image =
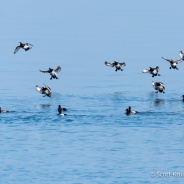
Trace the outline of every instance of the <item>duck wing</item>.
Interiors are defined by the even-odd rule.
[[[51,92],[51,88],[47,86],[44,86],[49,90],[47,91]]]
[[[172,61],[163,57],[160,57],[163,59],[169,62]]]
[[[50,71],[48,69],[47,71],[39,70],[40,72],[45,73],[50,73]]]
[[[146,68],[148,69],[144,69],[143,68],[142,73],[146,73],[150,71],[150,68]]]
[[[15,55],[17,51],[18,53],[18,50],[22,47],[18,46],[17,46],[14,51],[14,53]]]
[[[126,66],[126,63],[124,61],[123,63],[119,63],[121,67],[122,66]]]
[[[43,94],[43,92],[42,88],[37,85],[36,86],[36,90],[42,94]]]
[[[105,65],[108,66],[114,67],[116,65],[113,63],[105,61]]]
[[[29,43],[25,43],[25,45],[29,46],[33,46],[33,45]]]
[[[163,83],[161,81],[160,84],[163,88],[165,91],[165,87]]]
[[[61,71],[61,67],[59,66],[55,69],[55,73],[56,71],[57,73]]]
[[[184,59],[180,59],[175,61],[176,63],[177,64],[182,62],[183,60]]]

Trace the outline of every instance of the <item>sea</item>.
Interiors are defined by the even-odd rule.
[[[73,68],[68,64],[61,64],[62,70],[58,74],[59,80],[54,79],[50,80],[49,74],[39,72],[39,69],[46,69],[51,66],[42,64],[38,65],[23,59],[18,63],[12,63],[12,65],[3,65],[1,69],[1,87],[0,91],[1,95],[0,104],[1,108],[9,110],[10,113],[0,113],[0,184],[7,184],[111,184],[132,184],[136,183],[145,184],[151,183],[184,184],[184,163],[183,156],[184,148],[183,144],[184,140],[184,103],[181,97],[183,94],[181,79],[183,65],[178,66],[180,70],[169,70],[169,64],[163,61],[162,65],[164,69],[160,71],[161,76],[157,76],[153,78],[150,74],[144,74],[140,71],[149,65],[145,63],[140,66],[135,67],[127,62],[127,66],[123,67],[124,71],[117,71],[112,67],[105,66],[104,61],[98,62],[97,67],[93,64],[83,69],[77,63]],[[41,86],[48,85],[52,91],[52,97],[45,97],[36,91],[35,86],[37,85]],[[165,94],[160,93],[156,93],[151,83],[153,81],[162,81],[165,85]],[[57,110],[58,105],[67,108],[66,116],[59,116]],[[128,116],[125,113],[125,109],[129,106],[138,112],[137,114]],[[24,56],[31,53],[20,50],[17,54]]]

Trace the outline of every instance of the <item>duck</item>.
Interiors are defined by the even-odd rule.
[[[29,43],[25,43],[19,42],[21,44],[15,48],[14,53],[15,55],[21,47],[23,49],[26,51],[27,51],[31,49],[33,45]]]
[[[166,59],[162,57],[161,58],[163,59],[171,63],[170,64],[170,66],[171,64],[170,69],[174,68],[172,69],[180,70],[177,68],[177,64],[181,63],[183,60],[181,59],[178,60]]]
[[[58,105],[58,112],[59,114],[57,115],[64,116],[68,114],[62,113],[62,111],[67,111],[67,109],[66,108],[62,108],[61,105]]]
[[[46,96],[51,97],[51,88],[50,87],[45,85],[45,87],[39,87],[37,84],[36,86],[36,90],[42,94],[44,94],[43,98],[44,97]]]
[[[163,83],[161,82],[156,82],[152,81],[152,85],[156,91],[156,93],[160,92],[161,93],[165,93],[165,90],[164,92],[165,88],[165,87]]]
[[[180,58],[183,60],[184,60],[184,52],[183,54],[182,49],[179,53]]]
[[[184,103],[184,95],[182,95],[182,100]]]
[[[105,61],[105,65],[108,66],[115,67],[116,69],[115,68],[116,73],[118,70],[122,71],[124,70],[120,67],[125,66],[126,66],[126,63],[125,62],[121,63],[116,61],[112,62],[114,63]]]
[[[0,106],[0,113],[6,113],[10,111],[7,110],[2,110]]]
[[[61,67],[59,66],[58,65],[56,69],[49,68],[49,69],[45,71],[41,70],[38,71],[45,73],[49,73],[51,76],[50,80],[52,80],[52,78],[55,79],[60,79],[57,77],[57,73],[61,71]]]
[[[142,73],[148,73],[152,74],[152,77],[158,76],[162,76],[159,74],[158,73],[160,69],[157,65],[155,68],[150,67],[146,69],[143,70]]]
[[[124,111],[126,111],[126,115],[130,115],[137,114],[139,112],[137,111],[131,111],[131,107],[130,106]]]

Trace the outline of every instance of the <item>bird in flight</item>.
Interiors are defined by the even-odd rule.
[[[171,65],[170,68],[171,70],[172,68],[178,70],[177,65],[178,64],[182,62],[183,60],[182,59],[176,60],[168,59],[161,57],[163,59],[171,63],[169,64]]]
[[[31,49],[33,45],[29,43],[24,43],[20,42],[20,45],[15,48],[14,53],[15,55],[19,50],[20,48],[25,49],[23,50],[27,51]]]
[[[57,73],[61,71],[61,67],[59,66],[55,69],[49,68],[49,69],[45,71],[41,70],[38,71],[45,73],[49,73],[51,76],[50,80],[52,80],[52,78],[59,79],[57,76]]]
[[[115,61],[111,63],[112,62],[109,62],[105,61],[105,65],[108,66],[114,67],[117,69],[115,71],[121,70],[122,71],[124,70],[120,67],[125,66],[126,66],[126,63],[122,62],[124,63],[122,63]]]

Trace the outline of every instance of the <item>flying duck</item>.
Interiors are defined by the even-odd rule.
[[[26,51],[27,51],[32,48],[33,45],[29,43],[24,43],[20,42],[20,45],[15,48],[14,53],[15,55],[21,47],[23,49]]]
[[[161,82],[156,82],[152,81],[152,85],[156,91],[157,94],[159,90],[160,93],[165,93],[164,89],[165,90],[164,84]]]
[[[179,54],[179,55],[182,60],[184,60],[184,54],[181,50]]]
[[[45,85],[45,87],[39,87],[37,84],[36,86],[36,90],[42,94],[44,94],[43,98],[44,97],[46,96],[51,97],[51,91],[50,87],[49,87]]]
[[[49,73],[51,76],[50,80],[52,80],[52,78],[59,79],[57,76],[57,73],[61,71],[61,67],[59,65],[56,69],[52,69],[50,68],[46,71],[38,70],[41,72],[45,73]]]
[[[157,65],[155,68],[150,67],[146,69],[143,70],[142,73],[148,73],[152,74],[152,77],[156,76],[160,76],[160,74],[158,74],[158,73],[160,69]]]
[[[124,111],[126,111],[126,115],[132,115],[138,113],[138,111],[131,111],[131,107],[130,106]]]
[[[169,62],[170,62],[170,66],[171,64],[170,69],[174,68],[172,69],[174,69],[178,70],[177,66],[175,66],[183,61],[182,59],[177,60],[167,59],[166,59],[162,57],[161,58],[163,59]]]
[[[58,112],[59,114],[57,115],[63,116],[68,115],[61,112],[66,111],[68,110],[66,108],[62,108],[61,105],[58,105]]]
[[[113,63],[105,61],[105,65],[108,66],[114,67],[117,69],[115,71],[121,70],[122,71],[124,70],[120,67],[125,66],[126,66],[126,63],[122,62],[124,63],[122,63],[115,61]]]
[[[10,111],[7,110],[2,110],[0,106],[0,113],[6,113]]]

